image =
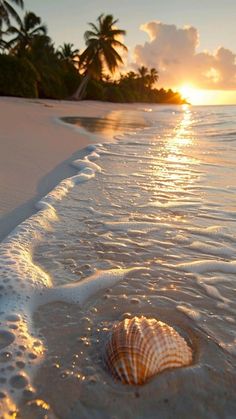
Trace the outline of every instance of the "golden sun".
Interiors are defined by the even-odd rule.
[[[232,104],[236,104],[236,94],[235,90],[230,90],[226,91],[222,90],[217,90],[201,89],[194,86],[190,84],[184,84],[180,86],[175,90],[178,90],[182,96],[184,98],[193,105],[209,105]]]
[[[194,105],[197,105],[204,104],[205,98],[205,94],[204,90],[202,90],[195,88],[191,85],[189,84],[185,84],[187,85],[183,85],[180,87],[178,89],[184,99],[185,99],[189,102]]]

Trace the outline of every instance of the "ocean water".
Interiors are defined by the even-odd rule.
[[[115,112],[105,120],[71,119],[66,121],[96,133],[100,140],[99,144],[88,147],[86,157],[73,163],[78,172],[74,177],[67,179],[38,203],[38,212],[19,226],[0,246],[1,304],[0,355],[0,403],[3,417],[10,417],[17,408],[23,419],[45,417],[66,419],[83,418],[191,418],[234,418],[236,410],[236,193],[236,106],[199,107],[181,106],[155,106],[145,109],[137,105],[137,111]],[[114,380],[104,366],[104,347],[112,327],[118,320],[136,315],[143,315],[159,319],[173,326],[186,338],[194,353],[193,363],[188,367],[165,371],[149,380],[143,387],[126,386]],[[114,125],[116,134],[113,142],[106,142],[107,137],[114,134]]]

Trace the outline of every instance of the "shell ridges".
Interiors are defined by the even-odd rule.
[[[143,316],[141,317],[134,317],[131,319],[125,319],[113,327],[112,333],[105,349],[105,362],[114,377],[126,384],[132,384],[136,385],[145,383],[147,379],[166,369],[180,367],[189,365],[192,361],[192,351],[183,337],[172,327],[156,319],[149,319]]]

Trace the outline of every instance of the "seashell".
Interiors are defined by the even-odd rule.
[[[130,384],[139,385],[145,383],[146,380],[158,373],[166,369],[181,367],[188,365],[192,362],[192,351],[183,337],[172,327],[156,319],[149,319],[142,317],[134,317],[130,319],[125,319],[113,327],[112,333],[105,349],[105,362],[114,377],[120,380],[125,384]]]

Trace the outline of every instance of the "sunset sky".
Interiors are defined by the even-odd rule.
[[[83,35],[87,28],[87,22],[94,22],[101,13],[110,14],[119,19],[119,27],[127,30],[127,35],[124,40],[129,49],[129,55],[125,59],[126,65],[133,69],[141,65],[158,68],[160,76],[159,86],[177,88],[195,104],[205,104],[236,103],[236,27],[235,23],[236,11],[236,0],[141,0],[86,0],[59,0],[53,1],[43,0],[39,2],[35,0],[25,0],[25,10],[31,10],[41,16],[48,27],[49,33],[57,46],[65,42],[70,42],[82,51],[84,47]]]

